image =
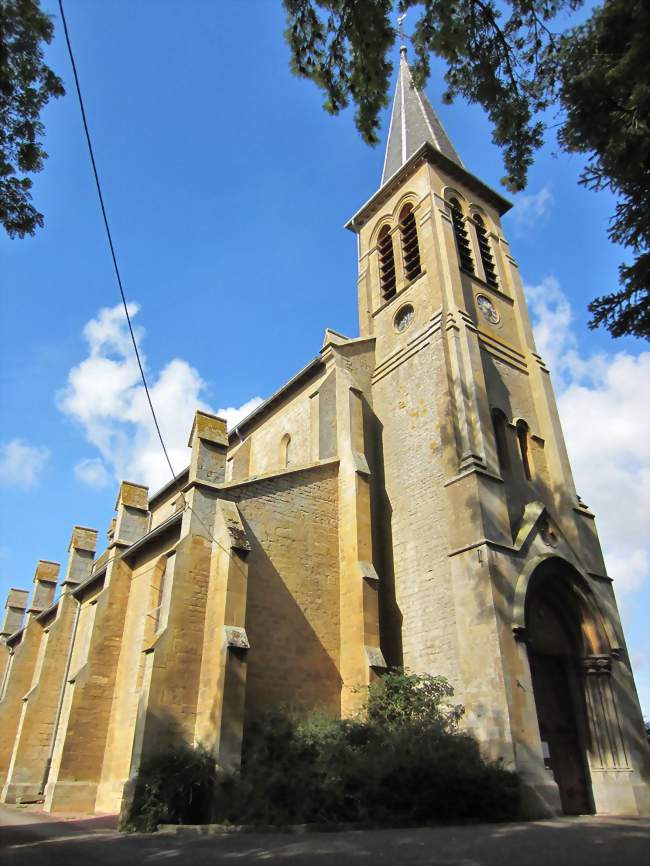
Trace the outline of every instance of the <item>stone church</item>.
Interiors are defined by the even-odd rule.
[[[650,812],[650,755],[613,589],[604,563],[592,513],[576,494],[548,369],[535,348],[520,276],[500,223],[510,203],[467,170],[424,94],[414,88],[403,48],[380,187],[346,224],[358,241],[358,338],[327,330],[320,350],[297,374],[231,431],[221,418],[197,411],[189,436],[190,466],[157,493],[123,480],[104,551],[96,556],[98,531],[75,525],[61,582],[58,562],[38,561],[32,591],[10,590],[1,635],[0,784],[3,803],[43,801],[47,811],[113,812],[119,810],[144,757],[180,739],[210,748],[222,766],[237,766],[246,725],[257,713],[279,705],[346,716],[359,711],[365,687],[389,665],[446,676],[466,709],[464,723],[477,737],[486,756],[518,772],[528,815],[589,812],[632,815]]]

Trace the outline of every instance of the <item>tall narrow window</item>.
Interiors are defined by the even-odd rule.
[[[527,480],[531,480],[531,470],[529,452],[529,431],[528,426],[524,420],[518,421],[516,426],[519,448],[524,474]]]
[[[379,259],[379,271],[381,292],[384,299],[389,299],[395,294],[396,288],[396,280],[393,244],[389,226],[385,225],[380,231],[377,244]]]
[[[452,220],[459,258],[460,268],[474,275],[474,264],[472,259],[471,250],[469,239],[465,225],[465,221],[458,200],[454,198],[448,200],[451,208],[451,212]]]
[[[421,268],[417,228],[415,217],[412,205],[407,204],[401,212],[399,225],[400,229],[405,276],[406,280],[412,280],[421,274]]]
[[[509,460],[507,436],[507,420],[505,414],[499,409],[492,410],[492,419],[499,465],[501,472],[505,472],[509,467]]]
[[[150,595],[153,606],[148,615],[151,619],[150,630],[152,634],[156,633],[160,624],[165,587],[165,579],[168,560],[165,559],[154,571]]]
[[[14,660],[14,652],[12,651],[6,664],[1,686],[0,687],[0,701],[2,701],[5,697],[9,682],[12,668]]]
[[[79,628],[81,635],[79,642],[79,651],[77,667],[79,671],[87,662],[91,645],[92,635],[97,607],[97,597],[82,606],[80,615]]]
[[[287,433],[282,437],[280,445],[280,461],[282,467],[287,467],[291,461],[291,436]]]
[[[31,688],[33,688],[38,684],[41,674],[48,642],[49,638],[49,628],[42,633],[33,673],[31,684]]]
[[[476,228],[479,250],[487,284],[493,288],[498,288],[498,283],[494,261],[489,240],[483,219],[479,214],[474,214],[474,221]]]

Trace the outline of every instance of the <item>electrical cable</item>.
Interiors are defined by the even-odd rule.
[[[193,509],[180,485],[169,456],[153,404],[140,355],[129,312],[109,223],[96,162],[76,65],[63,5],[63,0],[58,0],[68,52],[71,64],[87,144],[104,224],[116,277],[134,351],[156,431],[167,463],[177,490],[181,496],[184,504],[192,513],[203,527],[212,541],[225,552],[243,573],[243,570],[231,550],[227,550],[216,538],[198,513]]]
[[[59,4],[67,47],[70,59],[87,143],[102,214],[116,277],[129,330],[140,373],[158,437],[173,478],[176,477],[162,434],[156,415],[147,382],[132,324],[124,291],[106,210],[100,181],[91,139],[74,56],[72,48],[63,6],[63,0],[59,0]]]

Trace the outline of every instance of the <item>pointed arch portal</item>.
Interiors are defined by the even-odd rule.
[[[536,711],[545,765],[551,772],[558,787],[563,811],[569,815],[595,812],[592,785],[592,770],[624,768],[628,765],[611,676],[612,659],[618,654],[610,639],[611,633],[587,582],[568,562],[557,556],[551,556],[540,561],[526,578],[524,587],[518,587],[519,601],[523,601],[523,609],[518,612],[525,624],[518,629],[526,644]]]

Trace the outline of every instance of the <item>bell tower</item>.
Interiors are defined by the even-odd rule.
[[[346,225],[359,237],[358,301],[361,338],[374,339],[375,361],[369,396],[376,429],[373,511],[374,556],[381,582],[381,646],[388,663],[448,677],[466,710],[465,723],[480,740],[485,753],[520,773],[530,815],[589,810],[638,814],[650,811],[650,768],[641,715],[610,577],[606,571],[592,514],[576,494],[548,369],[536,350],[520,276],[499,220],[511,205],[465,167],[425,94],[415,89],[403,46],[380,187]]]

